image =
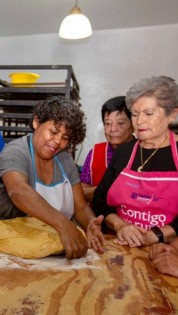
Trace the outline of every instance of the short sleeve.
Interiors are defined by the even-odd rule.
[[[28,177],[31,170],[31,158],[28,145],[26,140],[22,138],[21,138],[14,140],[6,145],[0,154],[0,177],[8,171],[17,171],[22,173],[26,176]]]
[[[63,151],[64,152],[60,152],[57,156],[57,158],[61,164],[65,173],[69,180],[72,186],[81,182],[80,181],[78,170],[74,160],[70,153]],[[59,176],[61,176],[61,172],[59,168],[58,167],[59,174],[57,171],[55,181],[57,181],[59,180]]]
[[[92,150],[90,150],[86,158],[82,169],[82,174],[81,172],[80,178],[81,182],[86,184],[91,185],[91,179],[90,166],[92,154]]]

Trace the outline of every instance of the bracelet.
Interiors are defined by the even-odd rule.
[[[164,243],[164,237],[163,233],[159,227],[155,226],[153,227],[151,227],[151,232],[152,230],[157,237],[158,237],[159,243]]]

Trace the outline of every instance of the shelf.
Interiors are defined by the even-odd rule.
[[[17,70],[40,70],[43,74],[45,70],[46,71],[59,71],[65,71],[65,78],[64,82],[56,82],[56,80],[53,82],[44,82],[33,84],[33,87],[29,86],[32,84],[26,84],[18,86],[17,84],[15,86],[5,80],[0,79],[0,96],[3,92],[3,95],[10,93],[11,97],[19,93],[30,94],[30,93],[41,94],[41,96],[45,94],[63,94],[66,100],[70,100],[72,96],[74,99],[79,98],[79,85],[75,76],[73,69],[71,65],[31,65],[15,66],[13,65],[5,66],[0,65],[0,70],[8,71]],[[51,87],[51,85],[55,85],[55,87]]]
[[[75,105],[79,105],[80,98],[79,94],[80,88],[71,65],[0,65],[0,72],[5,75],[0,80],[0,129],[4,138],[7,142],[12,138],[21,136],[21,131],[24,135],[32,131],[28,126],[32,110],[37,101],[45,99],[51,96],[56,96],[65,101],[75,101]],[[40,80],[49,78],[46,74],[48,72],[52,78],[54,74],[54,80],[50,80],[50,82],[41,82],[30,84],[13,84],[8,81],[10,72],[32,72],[31,69],[35,73],[37,69],[40,76]],[[63,76],[61,81],[62,74]]]
[[[17,119],[15,120],[20,119],[24,119],[22,120],[27,119],[29,120],[32,116],[32,114],[26,113],[0,113],[0,120],[1,118],[6,119]]]
[[[60,95],[66,100],[72,100],[79,99],[79,95],[77,91],[71,88],[66,89],[66,87],[50,87],[46,85],[47,86],[41,87],[4,87],[0,88],[0,99],[9,100],[16,100],[14,99],[26,100],[27,98],[32,100],[34,98],[38,100],[45,98],[48,96],[56,96]]]

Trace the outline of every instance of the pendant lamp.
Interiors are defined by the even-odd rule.
[[[78,1],[75,1],[75,5],[72,9],[68,16],[64,18],[64,19],[61,24],[59,31],[59,37],[66,39],[72,39],[70,40],[80,39],[88,37],[92,35],[92,30],[90,22],[88,18],[83,14],[82,14],[80,9],[78,6]]]

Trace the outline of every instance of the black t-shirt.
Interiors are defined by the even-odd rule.
[[[111,161],[103,177],[95,191],[94,195],[93,204],[93,210],[97,216],[101,214],[105,216],[111,213],[116,213],[115,207],[108,206],[106,201],[107,193],[110,187],[122,170],[126,167],[131,155],[134,145],[137,140],[133,138],[133,140],[127,143],[122,144],[117,148]],[[147,172],[156,171],[176,171],[175,163],[174,162],[170,145],[159,149],[157,151],[144,166],[143,170]],[[140,147],[139,145],[134,159],[132,164],[131,169],[136,171],[138,167],[142,164],[141,161],[141,156]],[[144,162],[156,149],[148,149],[142,148],[143,158]],[[178,235],[178,216],[170,225],[174,228]],[[177,146],[178,148],[178,141]]]

